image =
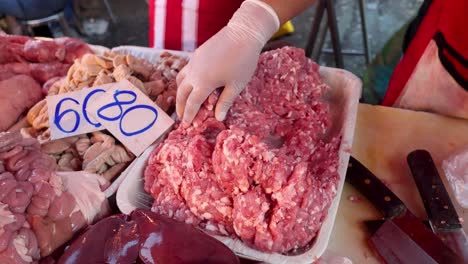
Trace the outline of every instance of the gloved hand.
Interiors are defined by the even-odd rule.
[[[224,120],[228,111],[235,99],[249,82],[257,66],[258,58],[263,47],[273,34],[278,30],[280,24],[277,14],[268,4],[258,0],[245,0],[226,26],[196,50],[186,67],[178,74],[177,79],[178,88],[176,102],[176,112],[185,124],[192,122],[202,104],[215,89],[222,87],[224,88],[218,100],[215,110],[215,116],[220,121]]]

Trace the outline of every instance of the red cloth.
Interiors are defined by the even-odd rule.
[[[191,48],[184,48],[184,39],[190,41],[194,42],[193,46],[197,47],[202,44],[226,25],[233,14],[239,7],[243,0],[231,0],[227,1],[213,0],[149,0],[149,10],[150,26],[149,33],[150,47],[161,48],[175,50],[186,50]],[[195,21],[195,24],[190,23],[184,27],[184,19],[189,19],[189,21]],[[163,31],[164,39],[158,39],[158,31]]]
[[[384,100],[383,105],[390,106],[394,106],[404,90],[407,83],[413,76],[415,69],[426,51],[426,49],[431,42],[435,40],[439,49],[439,57],[446,57],[441,59],[441,63],[448,72],[463,89],[468,89],[467,81],[468,79],[468,28],[467,23],[468,5],[468,1],[464,0],[433,0],[430,7],[409,47],[404,56],[394,71]],[[436,112],[437,109],[430,109]]]

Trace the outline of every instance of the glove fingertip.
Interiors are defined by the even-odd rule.
[[[180,106],[176,105],[176,114],[178,119],[181,120],[182,120],[182,114],[183,112]]]
[[[188,111],[186,107],[184,114],[183,115],[182,123],[188,126],[191,124],[194,119],[196,114],[197,114],[198,110],[196,110]]]
[[[226,111],[220,111],[216,112],[215,116],[218,121],[224,121],[226,117],[227,113]]]

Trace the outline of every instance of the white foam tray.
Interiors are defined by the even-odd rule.
[[[250,248],[238,239],[220,236],[214,236],[225,244],[239,256],[250,259],[274,264],[279,263],[292,263],[296,264],[305,263],[311,263],[319,258],[326,250],[334,224],[345,179],[346,172],[348,164],[353,140],[358,106],[359,100],[361,93],[362,84],[359,78],[349,72],[340,69],[321,67],[320,72],[323,79],[330,87],[330,92],[326,95],[326,100],[330,103],[334,122],[332,131],[342,134],[342,141],[339,152],[339,163],[338,172],[340,176],[337,193],[329,209],[328,215],[323,223],[321,228],[312,247],[303,254],[294,256],[288,256],[280,254],[269,254]],[[137,208],[146,207],[145,199],[148,195],[143,188],[143,175],[147,162],[149,156],[155,147],[155,144],[146,150],[140,157],[135,160],[123,176],[118,179],[123,181],[117,192],[117,205],[122,212],[127,214]],[[129,53],[135,56],[155,61],[162,51],[147,48],[126,46],[112,49],[119,52]],[[191,55],[178,52],[178,55],[189,57]]]

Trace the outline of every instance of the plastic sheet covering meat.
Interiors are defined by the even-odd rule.
[[[444,171],[448,181],[454,193],[456,199],[459,204],[463,207],[468,209],[468,146],[462,150],[454,154],[443,162],[442,167]]]
[[[0,263],[30,263],[36,261],[42,256],[46,256],[71,238],[74,233],[108,212],[107,202],[102,191],[109,183],[98,175],[82,172],[75,172],[71,175],[66,173],[55,174],[56,164],[53,158],[42,152],[38,141],[32,138],[23,138],[19,132],[0,133]]]

